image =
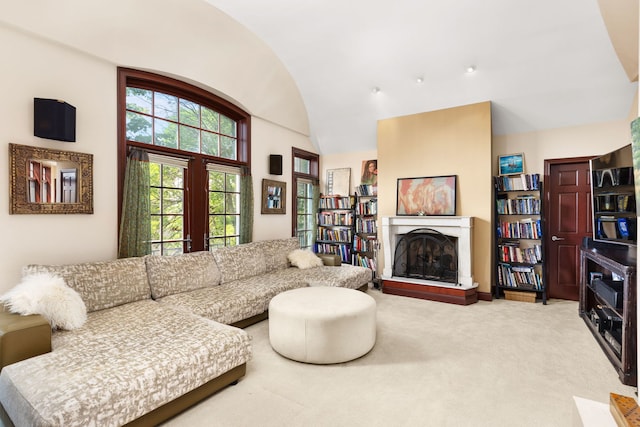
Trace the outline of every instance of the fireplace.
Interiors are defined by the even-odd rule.
[[[472,244],[473,218],[457,216],[399,216],[399,217],[382,217],[382,233],[384,264],[382,275],[383,292],[466,305],[477,301],[477,285],[472,278]]]
[[[457,238],[445,235],[433,229],[427,228],[420,228],[403,235],[398,235],[396,247],[393,259],[393,276],[417,279],[432,280],[447,283],[457,284]]]

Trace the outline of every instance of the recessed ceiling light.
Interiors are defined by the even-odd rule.
[[[422,84],[424,82],[424,78],[421,76],[416,78],[416,82],[419,84]]]
[[[377,94],[382,90],[378,87],[373,87],[372,92],[373,94]]]
[[[466,68],[466,73],[469,74],[474,73],[476,70],[476,66],[472,65],[471,65]]]

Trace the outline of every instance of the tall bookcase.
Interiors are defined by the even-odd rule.
[[[539,174],[524,174],[515,176],[495,176],[496,234],[495,232],[496,264],[495,297],[500,299],[501,295],[511,299],[528,300],[527,295],[535,299],[540,298],[546,305],[547,295],[544,280],[544,252],[542,239],[543,217],[542,183],[539,178]]]
[[[374,287],[379,288],[379,279],[377,273],[377,258],[379,246],[377,226],[377,193],[372,185],[360,185],[357,189],[356,193],[355,216],[355,230],[353,240],[353,251],[352,264],[370,268],[373,272],[373,279]]]
[[[316,241],[314,247],[315,252],[321,254],[336,254],[340,256],[342,263],[351,263],[352,255],[352,243],[354,232],[354,210],[355,196],[320,196],[319,203],[319,209],[317,215],[317,230]]]

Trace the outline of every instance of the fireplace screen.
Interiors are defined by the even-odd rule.
[[[394,255],[393,276],[438,281],[457,284],[458,261],[457,256],[457,238],[445,235],[435,230],[427,228],[420,228],[403,235],[399,236]]]

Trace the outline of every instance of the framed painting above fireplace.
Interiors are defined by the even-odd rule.
[[[411,178],[399,178],[397,184],[397,197],[396,214],[399,216],[456,216],[456,187],[457,175],[449,175],[447,176],[442,176]]]

